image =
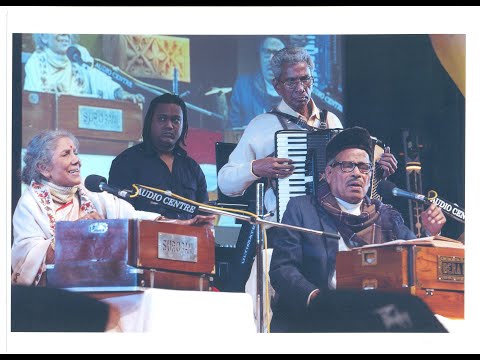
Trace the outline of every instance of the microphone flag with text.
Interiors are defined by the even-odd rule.
[[[114,186],[108,184],[106,178],[98,175],[90,175],[85,178],[85,186],[89,191],[96,192],[106,191],[118,197],[125,199],[132,199],[138,196],[149,200],[151,204],[166,208],[182,213],[187,213],[195,216],[198,212],[198,206],[183,200],[178,199],[170,192],[157,189],[137,184],[132,185],[136,191],[119,189]]]
[[[151,204],[160,206],[168,208],[177,212],[183,213],[187,213],[193,216],[198,213],[198,206],[186,201],[184,201],[174,197],[170,191],[165,191],[142,185],[138,184],[133,184],[133,186],[137,191],[129,197],[134,198],[139,196],[149,200]]]
[[[393,196],[398,197],[402,197],[411,200],[418,201],[429,204],[434,203],[442,209],[445,214],[462,223],[466,222],[465,221],[465,210],[455,203],[452,203],[440,198],[435,191],[431,190],[427,196],[407,191],[399,188],[393,183],[389,181],[385,180],[381,180],[377,186],[377,192],[383,197],[387,198]]]

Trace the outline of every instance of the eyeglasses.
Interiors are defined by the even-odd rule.
[[[310,76],[306,76],[298,79],[293,80],[289,79],[284,81],[278,81],[283,84],[287,89],[292,90],[296,89],[299,83],[301,83],[303,87],[310,87],[314,81],[314,77]]]
[[[364,174],[367,174],[372,171],[373,165],[370,163],[362,163],[364,162],[357,163],[349,161],[335,161],[329,166],[333,167],[337,167],[335,166],[340,165],[340,167],[341,171],[345,173],[349,173],[354,171],[355,167],[358,167],[359,171]]]

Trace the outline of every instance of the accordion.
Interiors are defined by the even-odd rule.
[[[341,129],[326,129],[313,132],[309,132],[302,130],[280,130],[275,133],[275,157],[288,158],[292,160],[295,167],[294,173],[289,177],[282,179],[278,179],[277,192],[277,221],[280,222],[285,211],[287,204],[291,197],[311,194],[316,195],[318,187],[320,174],[324,172],[327,164],[326,155],[326,146],[330,139],[343,130]],[[375,164],[374,173],[370,187],[370,198],[381,199],[376,191],[377,185],[382,178],[383,170],[376,164],[385,148],[383,143],[375,137],[371,137]]]

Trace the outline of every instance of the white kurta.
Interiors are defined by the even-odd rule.
[[[40,269],[44,272],[46,269],[45,261],[48,248],[53,238],[49,216],[44,206],[31,186],[22,194],[16,207],[13,217],[13,231],[14,239],[11,256],[12,262],[12,280],[15,284],[28,285],[32,285]],[[99,214],[103,216],[107,219],[136,219],[153,220],[157,218],[160,214],[150,212],[136,211],[132,205],[125,201],[105,192],[101,193],[91,193],[82,186],[82,188],[97,210]]]
[[[46,92],[63,93],[76,96],[90,96],[110,100],[115,100],[115,91],[121,87],[118,83],[114,82],[110,77],[95,68],[86,67],[71,62],[65,57],[62,62],[60,58],[53,59],[53,55],[48,51],[36,51],[30,56],[25,65],[25,73],[24,90],[40,92]]]
[[[257,159],[261,159],[272,155],[275,150],[275,133],[283,128],[276,115],[266,113],[257,116],[250,121],[234,151],[230,155],[228,163],[224,165],[218,174],[218,186],[223,193],[229,196],[240,196],[244,194],[245,190],[259,178],[251,172],[251,162]],[[267,211],[276,211],[276,198],[272,188],[270,188],[265,191],[264,202]],[[313,110],[310,119],[306,119],[302,116],[303,119],[313,126],[318,127],[320,118],[319,111],[311,99],[311,103]],[[328,128],[343,128],[342,124],[335,114],[328,112],[327,119]],[[292,110],[283,100],[278,107],[279,111],[298,117],[302,115]],[[288,130],[303,130],[298,126],[292,122],[288,123]]]

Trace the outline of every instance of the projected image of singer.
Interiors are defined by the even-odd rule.
[[[232,128],[245,128],[252,119],[256,116],[270,110],[281,101],[280,96],[275,89],[273,85],[274,75],[271,66],[271,59],[276,52],[285,47],[284,42],[280,37],[272,36],[266,36],[261,38],[258,45],[259,61],[259,70],[254,73],[241,74],[237,78],[233,87],[228,117]]]
[[[211,217],[198,215],[189,220],[178,220],[166,219],[161,213],[140,211],[135,210],[131,204],[100,189],[87,190],[80,175],[81,162],[78,156],[79,142],[71,133],[61,130],[49,130],[41,132],[32,138],[27,147],[24,159],[25,165],[22,171],[22,181],[29,186],[23,193],[17,204],[13,217],[13,232],[14,240],[12,248],[12,283],[23,285],[36,285],[43,282],[47,264],[54,262],[55,246],[55,221],[71,221],[91,219],[108,219],[127,218],[174,222],[181,225],[197,225],[210,224]]]
[[[117,156],[112,162],[109,174],[109,183],[121,188],[131,188],[133,184],[139,184],[163,190],[170,190],[175,194],[190,200],[202,203],[208,201],[207,185],[205,175],[197,162],[188,156],[184,148],[188,130],[188,121],[186,104],[179,96],[167,93],[153,99],[150,103],[143,125],[143,142],[129,148]],[[144,197],[139,196],[129,200],[137,210],[158,211],[171,218],[187,219],[192,216],[186,212],[180,212],[167,208],[162,208],[162,203],[157,203]]]
[[[373,164],[370,134],[365,128],[353,127],[343,131],[330,140],[326,148],[327,167],[316,198],[312,195],[300,196],[290,199],[281,222],[288,224],[333,233],[337,233],[341,236],[340,240],[327,237],[321,238],[312,234],[281,228],[277,229],[269,274],[276,295],[272,304],[273,316],[271,326],[271,332],[291,332],[300,331],[309,320],[309,306],[314,298],[336,288],[336,275],[335,264],[337,252],[374,243],[382,243],[398,239],[410,240],[415,238],[414,233],[405,225],[400,213],[391,206],[367,196]],[[438,235],[447,220],[440,208],[433,204],[421,214],[424,226],[431,235]]]
[[[145,100],[142,94],[133,94],[123,89],[121,85],[113,81],[110,77],[93,67],[94,61],[86,48],[75,43],[79,35],[71,34],[33,34],[33,38],[36,48],[25,64],[25,73],[24,90],[42,92],[51,92],[79,96],[89,96],[109,100],[125,100],[144,104]]]

